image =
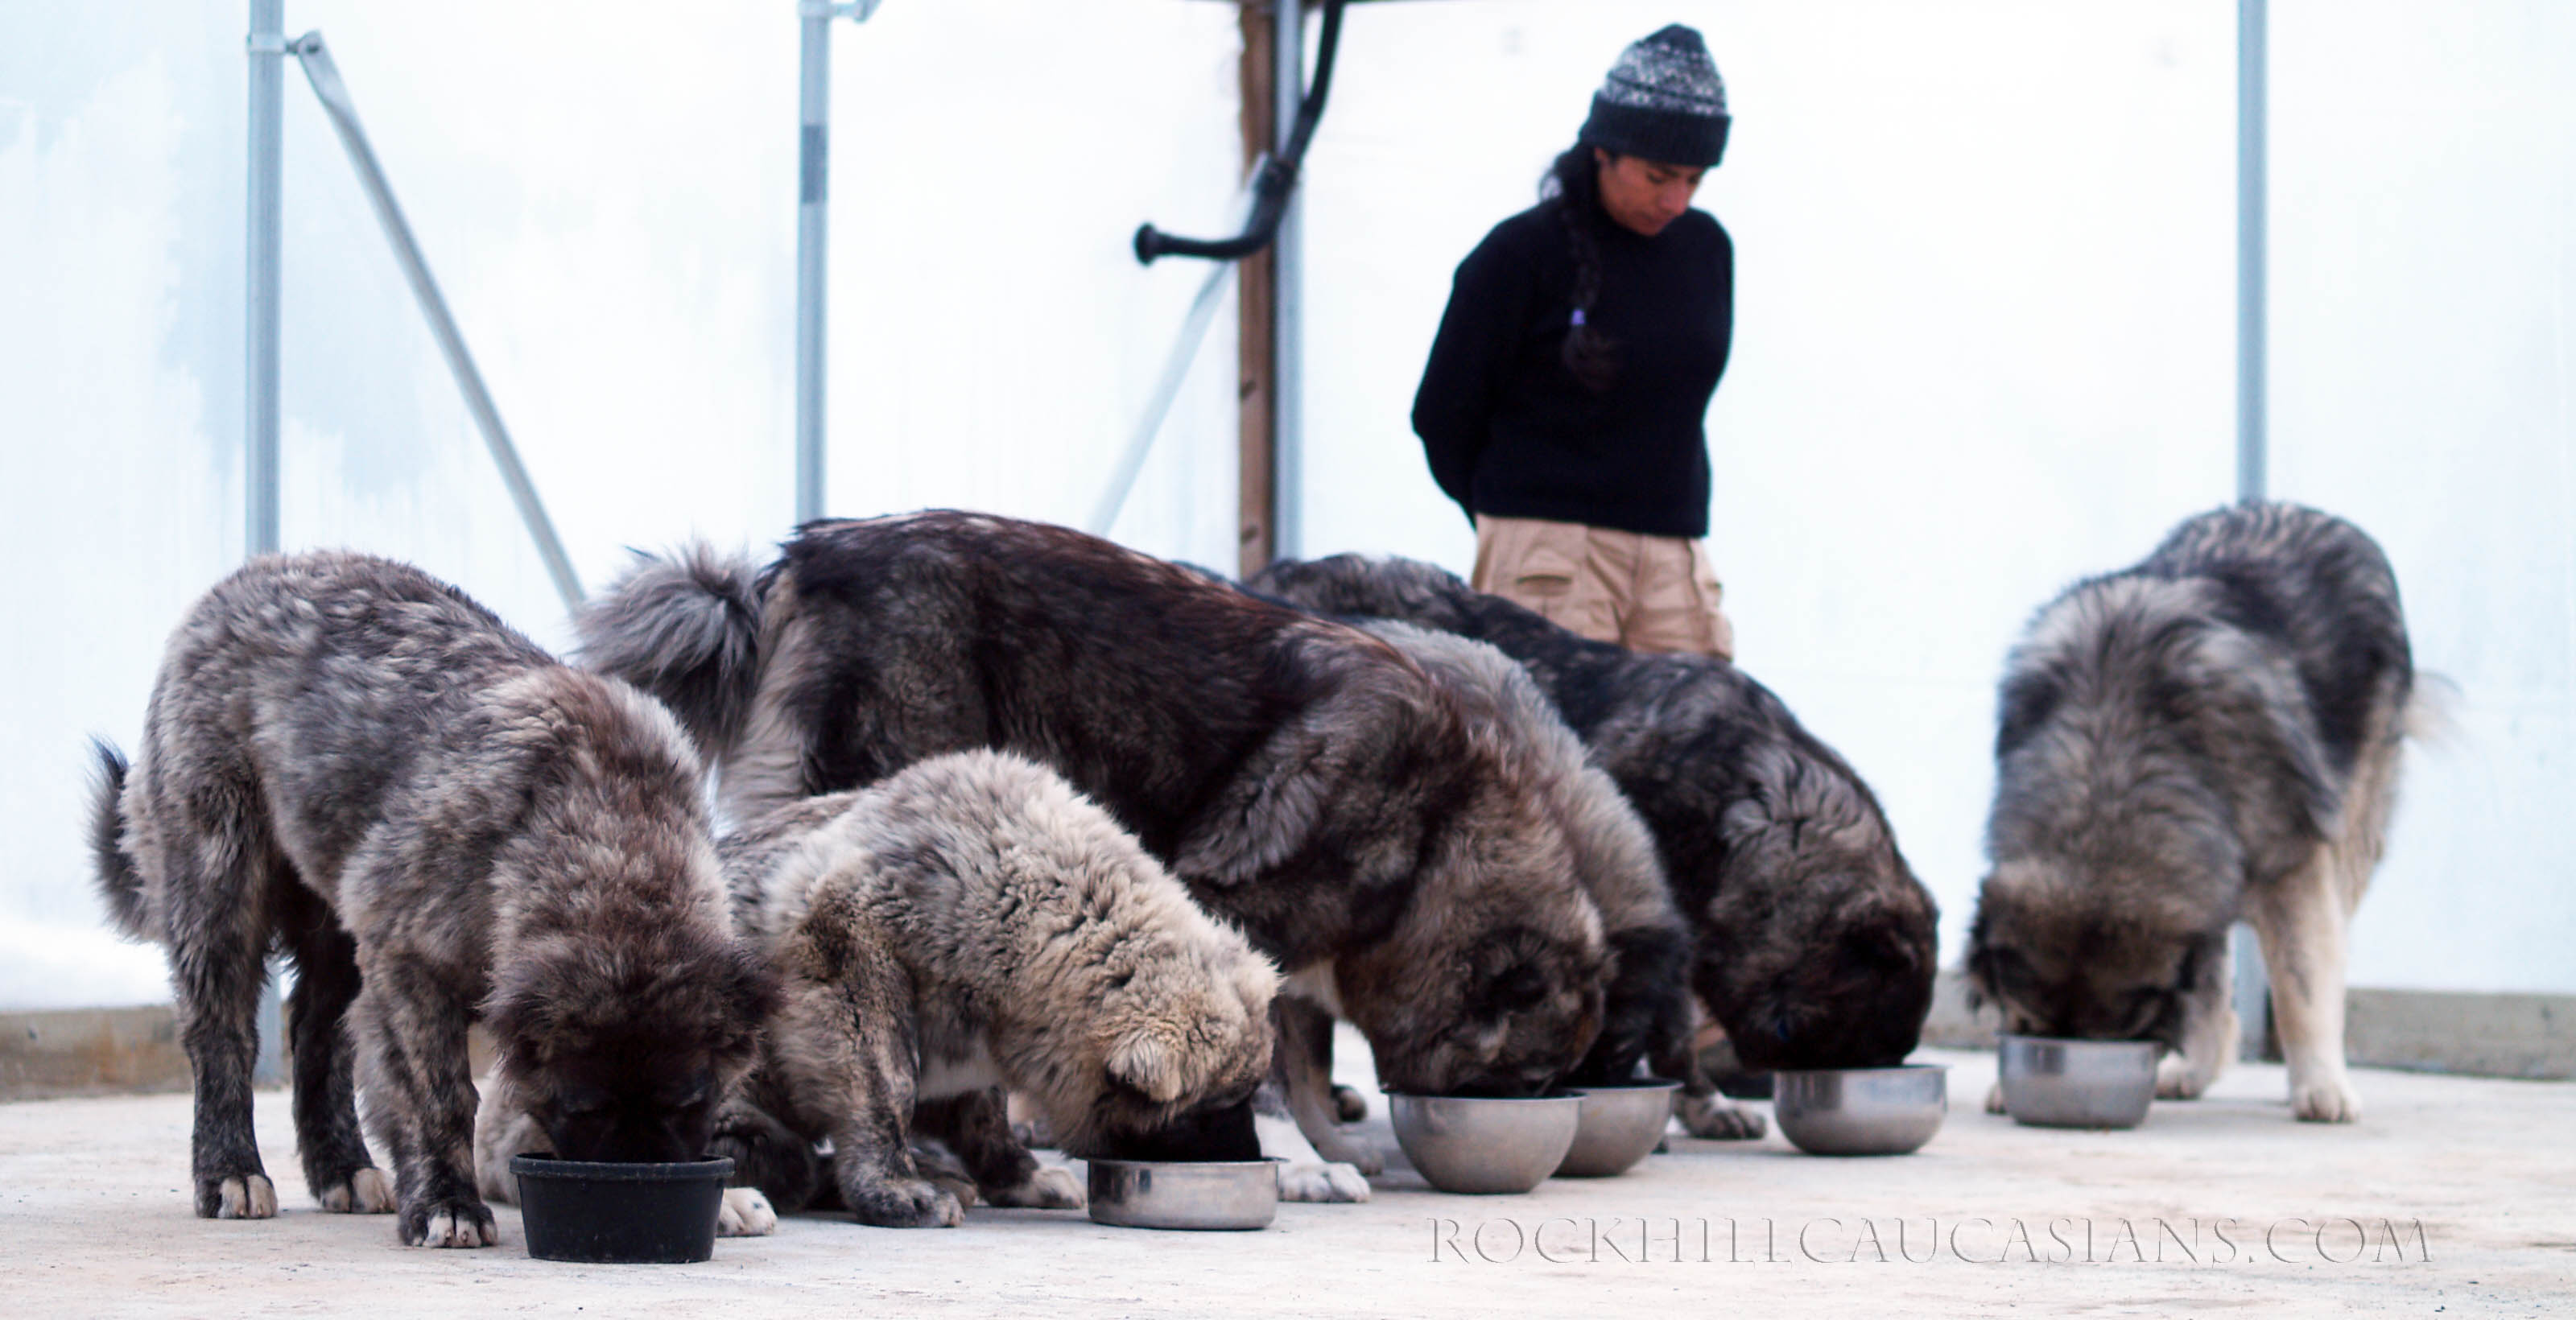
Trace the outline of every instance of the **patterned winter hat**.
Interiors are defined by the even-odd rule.
[[[1674,23],[1626,47],[1595,97],[1578,142],[1612,152],[1675,165],[1715,166],[1722,156],[1730,124],[1722,81],[1698,30]]]

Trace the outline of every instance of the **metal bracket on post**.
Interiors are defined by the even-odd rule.
[[[874,14],[882,0],[799,0],[800,38],[799,184],[796,337],[795,521],[800,525],[823,517],[825,493],[824,354],[826,320],[825,255],[827,245],[830,65],[830,22],[837,17],[864,23]]]
[[[343,145],[475,421],[567,609],[576,609],[584,601],[581,585],[525,469],[360,124],[353,103],[319,32],[314,30],[286,45],[299,61]]]

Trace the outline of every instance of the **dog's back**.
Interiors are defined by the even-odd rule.
[[[1519,662],[1610,774],[1653,832],[1676,901],[1697,930],[1696,986],[1749,1066],[1831,1067],[1893,1062],[1912,1050],[1929,1007],[1935,956],[1936,905],[1902,859],[1879,803],[1845,761],[1803,728],[1777,696],[1724,660],[1693,655],[1644,655],[1581,637],[1506,599],[1481,593],[1430,563],[1349,555],[1274,563],[1246,584],[1311,610],[1398,619],[1484,641]]]

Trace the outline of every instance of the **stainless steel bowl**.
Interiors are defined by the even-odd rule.
[[[1785,1070],[1775,1073],[1774,1114],[1784,1135],[1801,1150],[1817,1155],[1896,1155],[1918,1150],[1938,1131],[1946,1113],[1946,1065],[1919,1064],[1867,1069]]]
[[[1999,1076],[2006,1111],[2018,1122],[2031,1125],[2105,1129],[2135,1127],[2144,1120],[2154,1095],[2159,1044],[2151,1041],[2111,1041],[2046,1038],[2008,1034],[1999,1035]]]
[[[1469,1194],[1513,1194],[1532,1190],[1563,1162],[1579,1126],[1581,1098],[1572,1094],[1531,1098],[1440,1097],[1389,1093],[1390,1117],[1399,1144],[1417,1171],[1438,1190]]]
[[[1277,1205],[1277,1159],[1224,1162],[1165,1162],[1095,1159],[1088,1161],[1088,1214],[1094,1222],[1127,1227],[1198,1230],[1254,1230],[1267,1227],[1274,1219]]]
[[[1682,1084],[1674,1081],[1644,1080],[1640,1081],[1573,1088],[1580,1101],[1577,1129],[1571,1146],[1553,1174],[1560,1177],[1604,1177],[1620,1175],[1643,1159],[1661,1141],[1671,1115],[1672,1097]]]

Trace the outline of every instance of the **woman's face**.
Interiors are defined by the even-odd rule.
[[[1596,148],[1594,154],[1598,170],[1598,189],[1602,207],[1618,225],[1651,238],[1686,211],[1706,169],[1651,161],[1636,156],[1614,155]]]

